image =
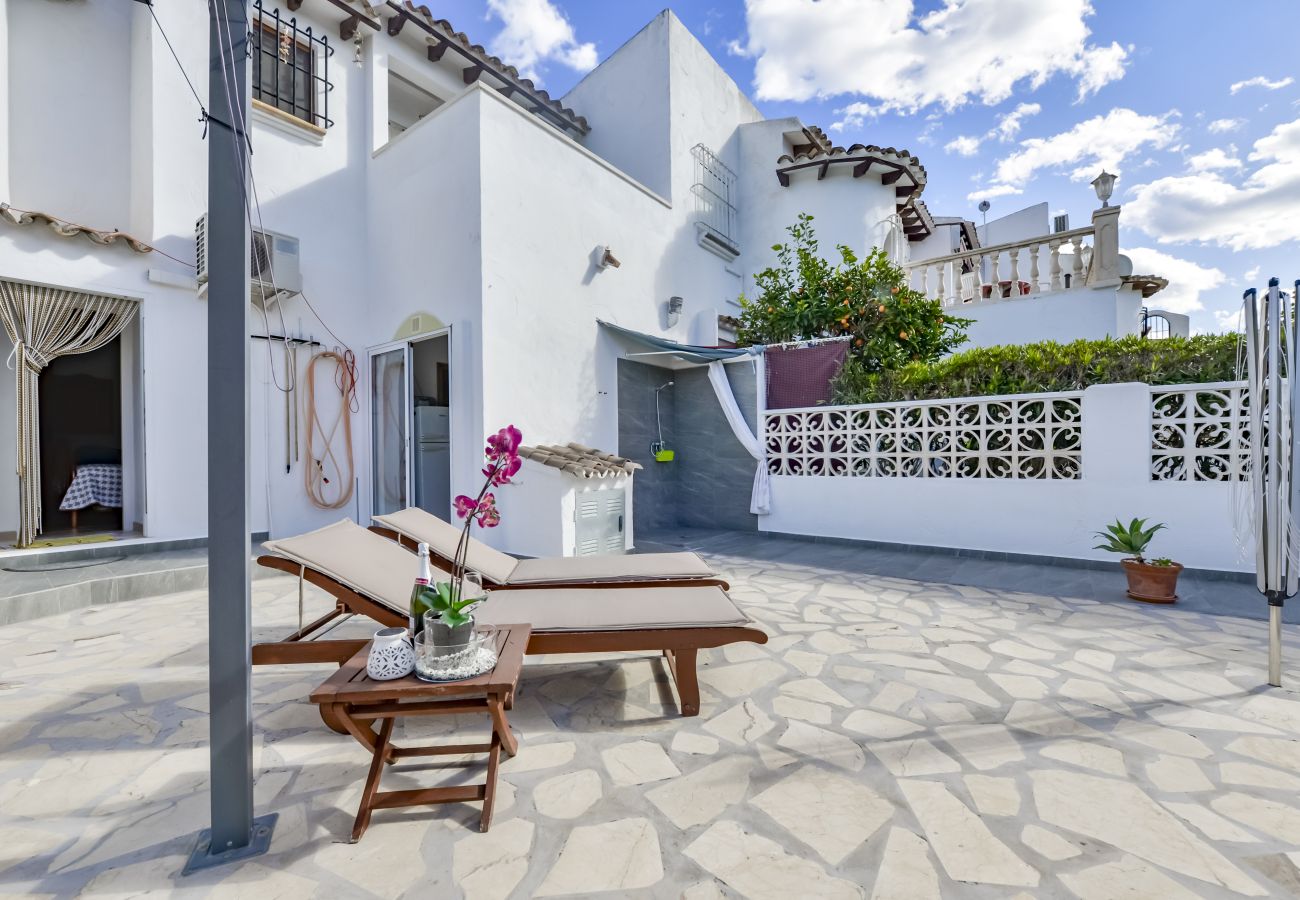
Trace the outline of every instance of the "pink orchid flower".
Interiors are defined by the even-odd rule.
[[[475,513],[479,505],[471,498],[465,495],[458,495],[454,500],[454,506],[458,517],[463,519]]]
[[[522,433],[514,425],[509,425],[488,438],[485,454],[489,460],[496,460],[502,457],[515,457],[522,440]]]
[[[517,473],[521,465],[521,459],[516,455],[512,455],[497,460],[482,469],[482,474],[490,478],[493,486],[500,486],[511,483],[511,476]]]
[[[495,497],[492,492],[485,494],[479,505],[476,515],[481,527],[487,528],[496,527],[501,521],[500,513],[495,503]]]

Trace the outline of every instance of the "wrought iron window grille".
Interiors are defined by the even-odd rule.
[[[329,116],[329,96],[334,87],[328,78],[328,61],[334,52],[325,34],[315,34],[311,26],[300,26],[295,17],[283,17],[278,7],[268,13],[261,0],[254,0],[249,46],[252,57],[251,85],[253,98],[319,128],[326,129],[335,124]]]
[[[739,253],[737,228],[736,187],[736,174],[710,150],[702,144],[696,144],[691,151],[694,162],[694,181],[691,190],[695,198],[695,222],[720,241],[735,254]]]

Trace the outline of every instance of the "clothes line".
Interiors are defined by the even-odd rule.
[[[805,339],[761,345],[766,348],[779,349],[791,349],[795,348],[816,346],[818,345],[852,340],[853,335],[843,335],[841,336]]]

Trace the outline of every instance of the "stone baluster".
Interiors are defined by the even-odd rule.
[[[1010,260],[1010,271],[1009,275],[1010,283],[1009,296],[1014,297],[1020,296],[1020,288],[1019,256],[1020,248],[1013,248],[1008,251]]]
[[[989,295],[991,299],[998,299],[1001,295],[1000,288],[1002,251],[996,250],[990,254],[990,261],[988,277],[991,285]]]
[[[1040,276],[1039,267],[1040,244],[1034,243],[1028,248],[1030,253],[1030,273],[1029,277],[1030,287],[1030,294],[1033,295],[1040,293],[1040,289],[1039,280]]]
[[[1049,242],[1050,254],[1049,285],[1051,291],[1057,291],[1062,289],[1062,275],[1060,257],[1060,252],[1061,242],[1058,240],[1053,240]]]
[[[986,282],[986,271],[987,257],[985,253],[981,253],[976,257],[974,295],[974,300],[977,302],[983,299],[983,288]]]
[[[1084,287],[1083,237],[1081,236],[1073,239],[1073,247],[1071,287],[1074,288]]]
[[[976,258],[972,255],[966,255],[956,261],[954,268],[955,288],[954,292],[957,302],[966,302],[976,300],[978,276],[975,272]],[[969,289],[970,295],[965,295]]]
[[[947,300],[947,295],[945,281],[945,276],[948,265],[947,263],[940,263],[937,268],[937,288],[936,299],[943,301]]]
[[[923,296],[929,297],[928,288],[928,272],[930,267],[927,263],[919,267],[919,284],[917,288]]]

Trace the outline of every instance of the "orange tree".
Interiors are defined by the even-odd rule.
[[[820,256],[811,216],[803,213],[789,229],[790,243],[773,245],[778,264],[755,275],[756,296],[740,298],[742,310],[738,332],[739,344],[766,344],[840,336],[850,337],[850,360],[855,368],[868,372],[892,370],[912,362],[934,362],[963,343],[970,320],[948,316],[940,304],[908,286],[906,273],[879,248],[872,248],[862,260],[847,246],[838,245],[840,262],[833,264]]]

